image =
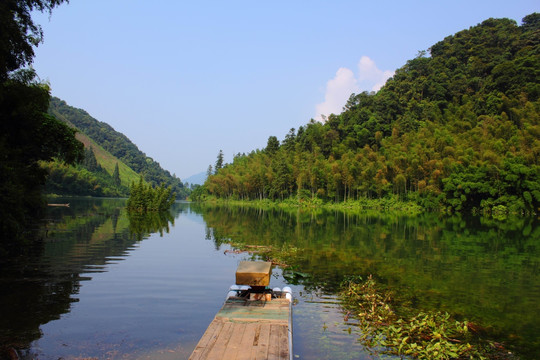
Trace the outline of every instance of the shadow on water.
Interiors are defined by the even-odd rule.
[[[2,271],[0,279],[0,358],[31,358],[30,344],[42,336],[40,326],[56,319],[69,312],[73,303],[78,301],[78,296],[82,281],[91,279],[91,274],[105,271],[105,267],[112,261],[120,260],[139,242],[155,232],[163,233],[180,213],[185,208],[177,204],[168,214],[153,214],[147,217],[132,217],[127,215],[124,199],[70,198],[54,200],[59,202],[70,203],[70,207],[52,207],[48,209],[47,224],[45,228],[29,234],[39,240],[17,244],[17,251],[13,251],[13,244],[8,245],[9,251],[0,251],[0,267]]]
[[[501,221],[483,217],[447,217],[436,214],[426,214],[416,217],[409,217],[392,214],[370,213],[355,214],[332,211],[304,212],[300,211],[266,210],[238,207],[223,207],[192,205],[193,210],[201,213],[207,225],[207,233],[218,246],[227,242],[239,247],[246,245],[274,249],[262,257],[278,256],[292,266],[282,274],[289,282],[302,284],[307,290],[335,294],[344,278],[350,276],[373,274],[379,282],[391,289],[413,309],[423,310],[446,311],[459,319],[467,319],[481,325],[493,339],[504,342],[526,358],[537,358],[540,354],[540,257],[540,228],[535,218],[514,218]]]

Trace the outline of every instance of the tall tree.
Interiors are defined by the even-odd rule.
[[[273,154],[279,150],[280,143],[276,136],[270,136],[268,139],[266,149],[265,147],[265,151],[269,154]]]
[[[283,146],[284,146],[286,150],[292,152],[294,149],[296,138],[295,129],[293,128],[291,128],[289,132],[285,137],[285,138],[283,142]]]
[[[50,98],[50,90],[48,85],[36,81],[36,73],[32,70],[17,70],[30,64],[34,55],[33,47],[43,40],[41,28],[33,22],[30,14],[34,11],[50,11],[64,0],[2,0],[0,4],[0,151],[2,155],[0,163],[0,193],[2,200],[0,204],[0,231],[3,235],[2,242],[7,243],[14,239],[21,239],[29,223],[41,215],[43,208],[43,201],[41,197],[41,190],[46,174],[37,163],[42,160],[48,161],[56,157],[71,164],[83,158],[83,145],[75,137],[75,130],[47,114]]]
[[[87,168],[90,171],[95,171],[99,169],[100,167],[95,156],[92,146],[88,148],[85,148],[84,153],[84,157],[83,166]]]
[[[119,186],[121,185],[121,181],[120,177],[119,170],[118,162],[116,162],[112,177],[115,185]]]
[[[223,167],[224,158],[223,157],[223,152],[221,149],[218,154],[217,159],[215,165],[215,174],[217,174],[219,170]]]

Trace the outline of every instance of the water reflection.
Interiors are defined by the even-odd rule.
[[[169,226],[174,224],[175,214],[171,212],[152,212],[148,213],[128,213],[129,225],[130,233],[139,240],[140,240],[152,233],[159,233],[162,237],[164,233],[169,233],[170,229]],[[176,210],[178,207],[174,207]]]
[[[40,232],[41,240],[34,244],[20,245],[16,256],[11,250],[9,255],[0,258],[2,273],[0,279],[0,358],[8,358],[18,352],[20,357],[30,356],[30,344],[41,337],[40,326],[54,320],[59,319],[61,315],[69,312],[73,303],[77,302],[82,281],[92,279],[91,274],[105,271],[106,266],[124,259],[127,253],[135,247],[137,243],[152,233],[167,231],[170,224],[181,211],[181,206],[174,206],[171,213],[139,218],[129,217],[125,210],[125,199],[80,198],[71,199],[54,199],[59,202],[70,203],[70,207],[57,207],[49,208],[46,228]]]
[[[388,285],[418,309],[431,309],[447,311],[459,318],[466,318],[482,324],[496,339],[507,342],[533,358],[540,353],[540,306],[538,302],[540,298],[540,228],[534,218],[509,219],[503,222],[487,218],[471,217],[444,217],[437,214],[426,214],[413,218],[388,214],[355,214],[339,212],[288,212],[277,210],[255,210],[249,208],[194,206],[202,215],[216,244],[229,242],[263,246],[287,252],[294,250],[294,255],[287,258],[292,267],[287,278],[290,282],[300,283],[309,289],[319,289],[332,294],[345,276],[373,274],[379,282]]]
[[[230,242],[269,247],[283,253],[291,268],[275,271],[274,285],[292,284],[299,302],[294,309],[295,351],[302,359],[370,358],[349,332],[354,322],[344,320],[334,293],[345,276],[374,274],[378,280],[403,295],[418,309],[439,309],[474,320],[486,327],[491,334],[514,345],[526,358],[537,359],[540,352],[540,304],[540,229],[536,220],[525,218],[502,221],[472,217],[444,217],[429,213],[415,218],[385,214],[355,214],[329,211],[293,212],[176,204],[170,214],[141,217],[129,216],[124,209],[124,199],[66,199],[55,202],[70,202],[70,208],[50,208],[47,235],[37,246],[21,249],[18,255],[0,258],[0,358],[7,357],[12,349],[18,349],[20,357],[46,359],[96,357],[124,357],[133,359],[150,350],[154,359],[160,354],[172,354],[177,358],[187,358],[222,302],[225,290],[231,282],[238,261],[250,255],[225,253]]]

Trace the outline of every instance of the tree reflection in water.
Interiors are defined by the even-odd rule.
[[[159,212],[137,213],[128,212],[129,226],[129,231],[130,235],[135,237],[135,239],[140,241],[152,233],[159,233],[162,237],[164,232],[168,234],[170,230],[169,226],[174,224],[174,215],[170,212]]]

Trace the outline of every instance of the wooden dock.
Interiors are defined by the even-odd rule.
[[[285,298],[284,293],[282,298],[274,298],[270,301],[260,300],[250,300],[244,297],[229,297],[207,329],[189,359],[194,360],[208,360],[219,359],[242,360],[265,359],[288,360],[292,359],[292,327],[291,318],[292,312],[290,299]]]
[[[236,285],[232,285],[223,306],[209,326],[194,350],[189,360],[280,360],[292,360],[292,290],[286,286],[282,291],[278,288],[273,289],[268,288],[272,264],[268,262],[241,261],[236,272]]]

